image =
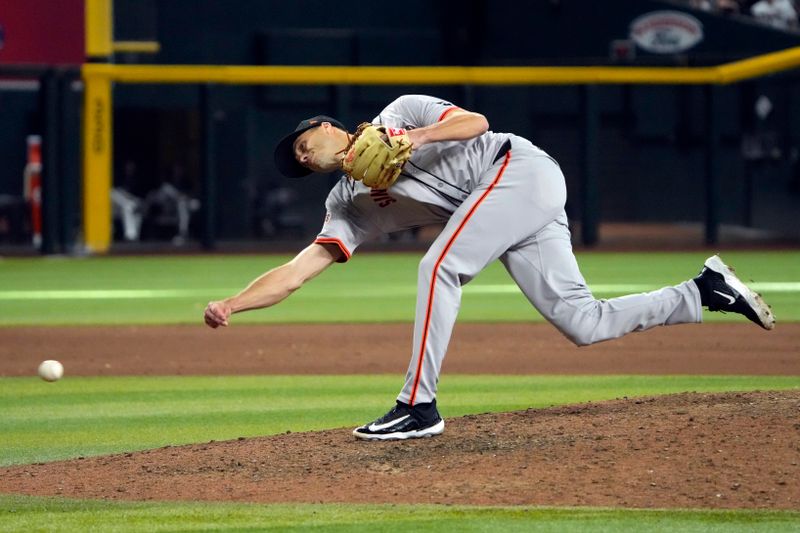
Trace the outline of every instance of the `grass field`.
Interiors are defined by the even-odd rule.
[[[382,412],[397,388],[402,376],[276,376],[222,377],[125,377],[67,378],[53,385],[31,378],[0,378],[0,466],[236,437],[351,426]],[[755,511],[715,512],[700,510],[643,511],[604,509],[489,508],[424,506],[267,505],[176,503],[116,503],[0,495],[0,531],[128,531],[314,529],[337,531],[451,530],[476,531],[800,531],[800,513]],[[174,257],[0,260],[0,325],[199,323],[204,303],[236,291],[257,275],[287,259],[279,256],[239,256],[231,257]],[[445,376],[440,387],[444,416],[675,392],[800,388],[800,376]],[[418,254],[357,255],[349,265],[333,267],[279,307],[236,317],[239,322],[366,322],[411,321],[413,311]],[[652,289],[686,280],[698,271],[706,254],[622,254],[588,253],[578,256],[585,276],[598,297]],[[755,280],[781,322],[800,320],[800,251],[723,254],[745,280]],[[466,288],[460,319],[474,321],[524,321],[541,319],[513,285],[501,266],[494,264]],[[738,317],[713,315],[708,320],[742,320]],[[364,281],[378,277],[386,281],[380,284]]]
[[[465,532],[495,532],[602,533],[618,531],[724,533],[732,531],[778,533],[797,531],[800,512],[749,511],[570,509],[564,508],[433,506],[383,505],[280,505],[185,503],[149,503],[107,502],[0,496],[0,517],[3,532],[55,531],[150,532],[173,531],[300,531],[310,530],[340,532],[411,531],[449,532],[455,529]]]
[[[236,293],[261,273],[286,261],[288,256],[217,256],[209,257],[167,257],[56,259],[0,259],[0,301],[5,311],[0,317],[0,325],[77,324],[134,324],[199,323],[206,302]],[[413,321],[419,254],[357,254],[347,265],[335,265],[279,306],[235,317],[240,323],[311,322],[374,322]],[[599,298],[651,290],[685,281],[698,273],[707,254],[699,252],[634,254],[584,253],[578,257],[586,281]],[[753,280],[773,308],[779,321],[800,320],[800,250],[724,254],[723,259],[735,266],[745,281]],[[542,320],[497,261],[466,286],[459,321],[519,321]],[[737,321],[739,317],[717,313],[706,315],[709,321]]]

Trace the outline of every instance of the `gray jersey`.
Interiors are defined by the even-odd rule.
[[[331,191],[326,202],[327,213],[325,223],[316,241],[338,243],[347,258],[362,243],[378,235],[420,226],[446,222],[451,215],[478,185],[481,178],[496,161],[498,153],[514,135],[490,131],[470,140],[429,143],[414,151],[397,182],[388,190],[372,189],[344,175]],[[447,101],[424,95],[405,95],[392,102],[372,122],[409,130],[437,123],[458,107]]]

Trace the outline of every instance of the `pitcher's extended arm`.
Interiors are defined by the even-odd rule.
[[[237,295],[218,301],[209,302],[205,310],[204,317],[205,323],[211,327],[228,326],[231,314],[244,311],[272,306],[282,301],[306,282],[319,274],[336,261],[341,253],[335,245],[314,243],[303,250],[292,260],[263,274],[252,282]]]

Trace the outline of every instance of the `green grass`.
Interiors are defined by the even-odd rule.
[[[114,377],[66,378],[52,385],[34,378],[0,378],[0,436],[0,465],[19,464],[215,440],[225,440],[240,437],[355,426],[386,412],[402,384],[400,376],[351,375],[347,376],[157,377]],[[800,388],[799,376],[480,376],[450,375],[443,377],[438,400],[444,417],[491,411],[505,411],[562,404],[678,392]]]
[[[119,377],[72,378],[49,385],[35,378],[0,378],[0,465],[12,465],[249,436],[342,427],[346,429],[385,412],[400,387],[402,376]],[[127,503],[0,495],[0,531],[169,531],[216,530],[235,531],[292,530],[359,531],[622,531],[800,531],[800,512],[675,510],[655,511],[601,509],[503,508],[379,505],[265,505],[226,503]],[[137,257],[0,259],[0,326],[71,324],[198,324],[206,301],[230,295],[266,270],[287,261],[288,256],[211,256],[203,257]],[[800,388],[800,376],[475,376],[445,375],[440,385],[440,406],[445,418],[476,413],[678,392]],[[413,320],[418,254],[360,254],[348,264],[334,266],[278,307],[235,316],[236,323],[273,322],[384,322]],[[599,298],[679,283],[698,272],[706,253],[582,253],[578,259],[585,277]],[[794,283],[764,294],[781,322],[800,320],[797,285],[800,280],[800,251],[723,253],[745,281]],[[496,262],[466,287],[460,321],[517,321],[542,320]],[[708,320],[740,321],[742,317],[705,314]]]
[[[271,505],[216,503],[153,503],[105,502],[12,496],[0,496],[0,528],[6,532],[55,531],[151,532],[212,530],[221,531],[294,531],[311,529],[329,531],[419,531],[448,532],[456,529],[466,532],[480,531],[571,532],[597,533],[622,531],[723,533],[739,531],[779,533],[797,531],[800,526],[800,513],[787,511],[634,510],[590,509],[563,509],[528,507],[479,507],[416,505]]]
[[[289,256],[131,257],[0,259],[0,301],[5,311],[0,317],[0,325],[91,324],[137,324],[200,323],[203,309],[207,301],[224,297],[236,292],[261,273],[286,261]],[[235,316],[235,323],[318,322],[378,322],[413,321],[417,267],[421,254],[360,254],[344,265],[335,265],[279,306]],[[687,253],[581,253],[578,257],[584,276],[599,298],[652,289],[681,282],[696,274],[707,254],[702,252]],[[542,319],[518,290],[500,264],[496,261],[466,287],[459,321],[525,321]],[[773,252],[734,252],[722,254],[724,259],[734,265],[745,281],[795,283],[794,288],[764,291],[765,298],[771,303],[780,322],[799,320],[800,251],[777,251]],[[742,317],[707,313],[706,318],[711,321],[740,321]],[[635,285],[633,290],[603,287],[608,285]]]

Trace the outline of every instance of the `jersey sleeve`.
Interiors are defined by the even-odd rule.
[[[373,238],[380,232],[365,214],[360,212],[350,203],[343,201],[341,194],[341,187],[335,187],[326,201],[326,214],[322,229],[317,236],[314,242],[321,244],[336,244],[342,253],[342,258],[337,262],[346,262],[362,243]]]
[[[435,97],[424,95],[403,95],[388,105],[373,122],[395,127],[410,128],[418,128],[428,126],[441,121],[451,112],[459,108],[450,102]]]

